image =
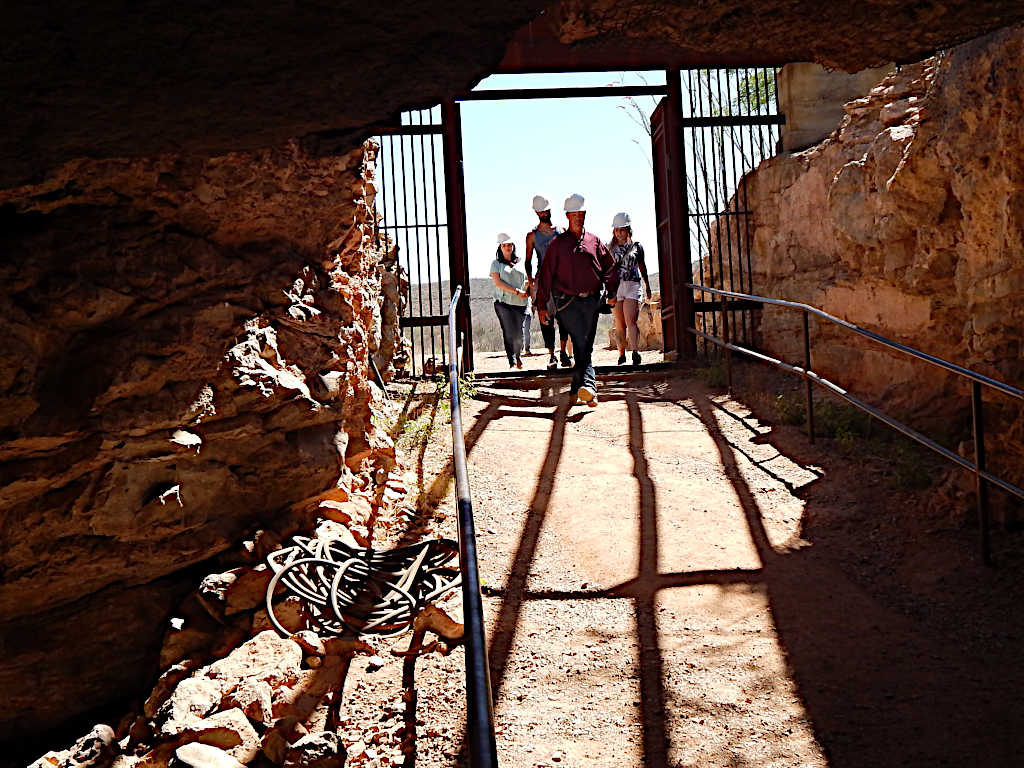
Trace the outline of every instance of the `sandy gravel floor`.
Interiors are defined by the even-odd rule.
[[[1019,757],[1020,707],[993,708],[991,697],[1012,696],[1021,674],[964,661],[972,649],[987,654],[988,663],[1011,659],[1023,625],[1012,596],[1019,576],[993,576],[973,564],[970,534],[947,525],[930,531],[932,556],[918,555],[917,567],[932,574],[912,600],[891,585],[911,580],[900,549],[922,535],[895,522],[913,497],[891,491],[876,465],[857,464],[760,423],[744,405],[675,373],[604,380],[598,409],[565,404],[565,382],[548,379],[485,382],[464,408],[489,644],[499,758],[501,766],[655,766],[1010,765]],[[404,662],[381,648],[381,661],[355,661],[345,686],[351,764],[445,766],[460,764],[464,714],[463,649]],[[450,479],[450,429],[444,409],[421,386],[395,403],[408,417],[398,439],[415,510],[379,525],[377,547],[428,535],[456,536]],[[1001,624],[998,635],[960,632],[965,622]],[[958,573],[979,580],[961,596],[948,586]],[[881,521],[893,526],[891,544],[880,545],[873,533]],[[454,595],[442,607],[460,620],[460,598]],[[957,648],[944,641],[957,631]]]

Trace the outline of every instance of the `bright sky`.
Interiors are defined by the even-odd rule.
[[[486,277],[495,252],[497,233],[506,232],[515,240],[520,257],[525,257],[525,236],[538,223],[530,204],[535,193],[550,199],[553,224],[563,229],[566,223],[562,202],[574,192],[586,197],[587,229],[606,241],[610,238],[612,216],[621,210],[631,214],[634,236],[655,255],[654,202],[649,136],[637,121],[641,116],[621,97],[467,102],[461,104],[468,238],[471,277]],[[475,89],[626,85],[654,85],[664,84],[664,73],[624,73],[614,72],[546,75],[498,75],[487,78]],[[636,97],[635,102],[648,117],[656,105],[655,97]]]

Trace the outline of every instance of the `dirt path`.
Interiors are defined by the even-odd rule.
[[[988,697],[1011,696],[1019,676],[962,664],[969,637],[957,649],[868,585],[842,559],[860,562],[875,556],[833,551],[833,540],[822,538],[811,548],[809,506],[819,509],[822,469],[786,457],[764,437],[768,431],[739,404],[676,376],[604,384],[599,408],[566,407],[564,393],[525,381],[482,388],[464,410],[488,627],[500,765],[505,766],[642,766],[1012,765],[1020,719],[1017,706],[985,714]],[[459,648],[448,657],[425,656],[414,664],[388,660],[383,671],[354,669],[345,688],[354,731],[367,731],[382,697],[394,700],[382,747],[361,762],[428,767],[454,765],[461,744],[464,658]],[[393,542],[424,534],[455,535],[444,462],[447,425],[435,416],[438,442],[420,452],[421,509],[418,519],[392,527]],[[978,608],[1009,619],[1007,637],[994,646],[1009,653],[1022,623],[998,603]],[[829,515],[856,517],[857,494],[827,497]],[[856,486],[858,467],[851,467],[840,482]],[[446,607],[458,617],[456,598]]]
[[[659,402],[666,394],[645,388],[612,391],[605,387],[605,402],[595,411],[524,402],[492,409],[491,424],[473,450],[474,481],[481,491],[507,489],[508,507],[479,501],[481,521],[490,531],[481,544],[484,573],[510,576],[494,586],[498,604],[491,637],[492,683],[499,696],[496,714],[503,728],[503,765],[549,764],[558,752],[569,765],[731,764],[734,752],[757,764],[823,764],[785,671],[759,575],[761,561],[745,517],[692,399],[681,397]],[[766,492],[772,539],[782,545],[795,539],[802,505],[778,492],[783,485],[766,475],[757,480]],[[783,459],[776,469],[799,486],[814,475]],[[758,447],[766,460],[775,450]]]

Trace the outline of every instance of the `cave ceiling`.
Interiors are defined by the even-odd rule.
[[[56,0],[43,4],[6,4],[1,11],[5,33],[0,41],[0,90],[5,112],[0,140],[0,187],[10,188],[39,180],[49,170],[75,157],[138,156],[173,152],[203,156],[270,146],[301,136],[329,150],[346,148],[402,109],[430,104],[471,87],[483,76],[500,68],[508,43],[531,21],[565,44],[581,50],[610,51],[645,47],[699,66],[762,65],[809,60],[852,71],[885,61],[908,62],[1024,18],[1024,4],[1017,0],[951,0],[944,2],[893,0],[823,3],[818,0],[709,0],[667,3],[620,0],[569,0],[557,6],[520,0],[364,2],[309,0],[291,3],[148,0],[144,2]]]

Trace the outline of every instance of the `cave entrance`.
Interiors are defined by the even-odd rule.
[[[652,223],[645,230],[649,272],[657,272],[655,291],[660,287],[661,304],[657,311],[665,360],[693,358],[698,348],[690,327],[717,335],[716,302],[695,299],[689,282],[751,293],[750,230],[744,176],[775,151],[784,117],[778,113],[775,68],[663,69],[661,84],[622,85],[624,72],[619,72],[619,84],[517,88],[484,87],[438,106],[402,113],[400,124],[381,133],[377,180],[379,233],[396,245],[407,289],[400,322],[409,352],[404,374],[418,378],[445,369],[449,353],[446,341],[447,308],[454,284],[467,286],[468,300],[460,304],[457,321],[466,369],[508,374],[499,342],[495,345],[489,279],[479,273],[493,258],[495,232],[506,230],[521,247],[527,231],[537,223],[528,203],[534,193],[546,194],[557,211],[563,196],[579,191],[592,200],[608,197],[611,208],[600,218],[588,216],[588,228],[607,239],[612,209],[621,211],[615,177],[584,190],[567,181],[550,190],[542,180],[519,191],[517,199],[501,203],[495,193],[512,176],[541,179],[538,168],[564,161],[562,156],[543,153],[543,141],[526,148],[496,139],[481,155],[469,157],[471,170],[486,167],[491,174],[486,184],[466,187],[462,106],[467,103],[498,102],[512,125],[519,118],[511,105],[528,100],[554,100],[561,106],[590,101],[624,100],[639,111],[650,148],[649,202],[631,203],[634,222],[646,207]],[[737,303],[730,317],[738,339],[754,344],[754,310]],[[499,360],[494,366],[474,359],[474,336],[481,338],[476,350]],[[525,359],[528,368],[544,369],[544,354]],[[558,77],[588,73],[608,80],[609,72],[544,73]],[[467,135],[470,148],[480,129],[471,118]],[[607,328],[600,328],[596,348],[606,347]],[[501,220],[479,214],[483,209],[502,212]],[[636,105],[641,97],[651,103],[646,113]],[[467,227],[467,203],[472,213],[473,228]],[[609,147],[607,153],[623,152],[623,147]]]

